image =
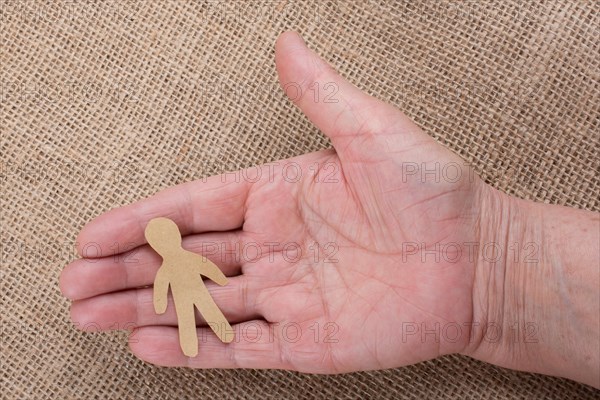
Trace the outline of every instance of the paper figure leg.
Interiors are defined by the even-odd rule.
[[[185,355],[189,357],[195,357],[198,353],[198,340],[196,328],[194,307],[193,304],[187,304],[182,310],[178,309],[178,317],[180,345]]]

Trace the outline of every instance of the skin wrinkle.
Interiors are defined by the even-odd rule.
[[[322,356],[320,360],[320,364],[321,364],[323,370],[327,370],[327,366],[329,365],[333,366],[333,373],[337,373],[337,369],[333,360],[333,356],[332,352],[331,343],[326,342],[325,351],[321,352]]]
[[[330,224],[328,224],[329,227],[333,229],[337,236],[349,242],[358,246],[362,247],[352,239],[348,237],[344,236],[340,229]],[[317,216],[320,217],[323,222],[326,222],[326,220],[308,201],[304,201],[306,202],[303,202],[303,209],[307,209]],[[311,232],[307,232],[308,235],[312,236]]]
[[[562,262],[559,258],[541,259],[535,265],[524,263],[521,258],[512,261],[508,252],[505,252],[503,259],[494,265],[494,270],[500,269],[501,273],[490,273],[488,277],[503,276],[503,282],[490,281],[486,295],[487,301],[487,316],[485,321],[499,323],[504,327],[503,334],[497,346],[493,347],[481,340],[471,349],[470,353],[488,352],[503,365],[527,362],[533,364],[539,359],[543,360],[546,355],[542,352],[538,357],[529,352],[533,347],[523,342],[524,334],[521,330],[526,328],[528,322],[540,321],[546,327],[546,320],[564,312],[562,307],[554,307],[553,313],[538,306],[533,307],[529,304],[552,303],[546,300],[546,293],[558,293],[560,298],[570,304],[569,298],[561,288],[564,284],[560,272]],[[545,220],[539,216],[527,215],[510,200],[503,206],[498,221],[511,221],[503,225],[502,234],[504,248],[514,243],[520,246],[529,239],[540,244],[541,256],[552,252],[541,239],[544,235],[540,225],[532,222],[534,218],[541,222]],[[557,282],[560,288],[548,288],[544,282]],[[517,329],[518,338],[514,340],[512,328]],[[543,334],[540,343],[551,338],[544,338]],[[490,299],[495,298],[500,300],[495,302]],[[549,270],[543,266],[548,263]],[[485,330],[481,338],[485,337]],[[569,309],[570,305],[563,308]]]
[[[342,235],[340,230],[338,229],[337,228],[336,233],[351,243],[353,243],[361,247],[365,247],[363,246],[365,245],[359,244],[354,240]],[[305,201],[305,203],[306,207],[310,208],[316,215],[320,215],[309,203]],[[356,199],[356,195],[354,195],[354,202],[357,204],[361,204],[363,203],[357,200],[359,199]],[[381,224],[374,224],[370,221],[370,226],[375,227],[379,226]],[[327,221],[322,215],[321,218],[324,222]],[[370,213],[365,213],[363,210],[362,215],[367,215]],[[356,207],[361,209],[363,208],[361,207]],[[371,204],[368,201],[367,204]],[[373,249],[372,249],[372,251],[377,251]],[[331,226],[331,224],[328,225]],[[373,242],[373,240],[370,241]]]
[[[141,307],[134,307],[135,309],[134,314],[135,312],[135,325],[138,326],[140,325],[140,316],[139,314]],[[139,290],[135,290],[134,293],[136,300],[136,304],[141,304],[139,292]]]
[[[343,168],[342,170],[341,166],[338,161],[338,157],[334,150],[332,150],[332,154],[328,156],[323,157],[323,162],[316,161],[317,167],[311,179],[303,181],[304,187],[303,185],[304,190],[299,193],[300,196],[304,196],[306,198],[306,193],[310,194],[318,191],[313,190],[317,184],[326,183],[330,182],[320,182],[321,171],[324,170],[327,165],[334,164],[337,166],[335,172],[342,174]],[[345,184],[345,177],[342,175],[340,178],[340,182],[334,182],[336,183]]]
[[[497,320],[503,322],[503,326],[507,322],[505,318],[506,311],[511,304],[507,304],[507,299],[510,299],[510,293],[507,293],[507,269],[506,257],[507,251],[503,251],[503,255],[501,273],[501,281],[500,279],[502,297],[501,297],[503,306],[497,311],[500,313]],[[509,222],[504,230],[504,243],[506,244],[510,243],[511,233],[511,227]],[[502,221],[510,221],[511,216],[509,212],[507,213],[505,209],[501,208],[501,213],[500,217]],[[499,264],[495,263],[495,267]]]
[[[148,221],[154,217],[154,216],[149,215],[151,216],[146,215],[143,211],[144,205],[144,203],[136,203],[137,206],[132,206],[131,208],[133,212],[134,216],[133,220],[136,220],[138,225],[138,229],[143,232],[145,229],[146,221]]]
[[[402,148],[392,148],[391,144],[397,142],[397,140],[392,140],[404,136],[410,136],[414,133],[412,130],[407,128],[405,121],[394,119],[381,125],[383,129],[377,130],[379,132],[378,137],[383,145],[382,152],[390,159],[397,158],[389,156],[396,156],[404,153],[411,149],[411,146],[402,146]],[[424,141],[425,145],[430,143],[428,141]],[[413,144],[419,144],[418,140],[417,142],[413,142]]]
[[[408,301],[402,296],[398,293],[399,288],[400,289],[408,289],[408,287],[402,287],[390,284],[389,282],[383,281],[371,275],[368,276],[357,271],[353,271],[354,273],[358,273],[365,276],[368,279],[374,280],[379,283],[383,285],[389,290],[393,291],[401,300],[414,306],[413,304]],[[443,320],[445,319],[441,317],[434,314],[429,314],[431,315],[441,319]],[[420,309],[419,309],[419,311],[424,311]]]
[[[317,279],[317,287],[320,293],[321,305],[324,314],[324,318],[328,321],[332,321],[330,308],[328,306],[326,300],[326,295],[325,286],[327,282],[326,280],[327,278],[325,274],[323,268],[316,272],[321,274],[321,280]],[[322,284],[318,283],[322,281]]]
[[[185,215],[187,219],[191,219],[191,226],[198,226],[197,215],[194,211],[194,207],[193,206],[195,203],[189,189],[189,185],[183,185],[182,190],[183,194],[187,201],[180,203],[181,207],[185,207],[185,210],[180,210],[181,215]]]
[[[287,369],[300,370],[304,370],[299,365],[297,357],[294,355],[299,353],[292,348],[292,343],[280,340],[279,342],[282,355],[284,355],[284,364]]]
[[[118,270],[123,272],[124,277],[123,281],[123,285],[121,289],[121,290],[125,289],[129,287],[129,274],[126,268],[126,265],[125,267],[120,259],[119,260]]]
[[[362,163],[371,164],[382,159],[381,155],[369,150],[378,147],[379,141],[376,134],[368,124],[368,121],[365,121],[352,130],[352,135],[348,135],[338,134],[333,137],[332,141],[340,141],[340,138],[344,138],[347,142],[342,150],[338,150],[341,144],[335,144],[338,157],[341,163],[347,167],[352,164]],[[352,180],[352,173],[347,177]],[[356,141],[361,141],[357,145]]]
[[[198,200],[201,198],[200,194],[204,194],[210,192],[219,191],[223,191],[231,185],[241,183],[233,181],[231,182],[221,182],[222,187],[210,188],[198,191],[195,196],[191,194],[191,199],[196,199],[193,204],[200,206],[197,208],[202,209],[203,202]],[[242,193],[238,193],[231,196],[232,197],[223,198],[222,201],[224,203],[230,202],[235,199],[239,197],[244,197],[244,205],[249,197],[249,191],[253,184],[246,182],[244,182],[245,187]],[[211,208],[206,208],[203,210],[211,210],[215,208],[222,208],[224,204],[217,204]],[[242,214],[242,222],[239,226],[231,228],[227,230],[238,229],[243,227],[243,218],[245,214]]]
[[[225,350],[228,358],[230,361],[233,368],[240,368],[241,366],[238,359],[237,358],[237,347],[239,346],[239,342],[238,342],[233,341],[229,346],[225,346]]]
[[[516,321],[509,321],[523,330],[527,323],[531,321],[527,315],[527,306],[526,308],[527,299],[531,297],[533,298],[537,297],[535,287],[535,282],[533,281],[528,285],[527,279],[529,266],[523,264],[520,259],[511,261],[508,257],[508,251],[505,261],[505,265],[513,264],[515,271],[513,280],[513,284],[518,290],[513,293],[514,303],[511,308],[516,311]],[[531,235],[534,231],[535,227],[530,222],[528,218],[523,218],[523,224],[521,228],[521,238],[517,237],[515,242],[518,243],[519,239],[523,240],[530,237],[536,237]],[[524,346],[521,345],[520,337],[516,344],[510,342],[506,344],[513,349],[514,358],[517,359],[528,355],[524,352]],[[536,272],[537,268],[531,271]],[[520,298],[521,304],[518,303]],[[534,286],[530,287],[531,283]]]
[[[351,201],[356,207],[360,214],[361,220],[366,218],[365,212],[363,208],[358,206],[361,204],[360,200],[360,196],[353,188],[352,184],[348,184],[345,188],[350,197],[349,202]],[[306,201],[304,204],[309,207],[313,212],[316,208]],[[341,232],[339,226],[334,228],[338,234],[342,237],[344,237]],[[356,243],[356,241],[349,238],[345,237],[348,241],[352,243]],[[325,222],[326,220],[321,214],[321,217]]]
[[[332,136],[337,138],[344,137],[343,130],[339,128],[339,123],[341,118],[344,117],[345,120],[348,116],[347,113],[351,107],[348,101],[343,96],[340,101],[345,103],[347,107],[341,108],[332,120],[333,132]],[[350,141],[346,145],[341,151],[342,153],[352,146],[352,142],[357,139],[360,134],[360,128],[356,131],[356,135],[346,135],[350,137]],[[355,124],[357,120],[353,113],[352,114]]]
[[[375,249],[364,248],[364,245],[360,244],[353,240],[349,238],[344,236],[339,230],[334,231],[344,239],[348,241],[348,242],[357,246],[363,248],[368,251],[375,253],[384,254],[391,256],[402,256],[402,251],[392,252],[383,253]],[[307,202],[305,202],[304,208],[310,209],[315,215],[320,216],[322,221],[325,222],[326,220]],[[435,242],[429,245],[434,247]],[[425,249],[429,248],[426,243]],[[334,227],[330,224],[329,225],[330,227]]]
[[[243,311],[242,315],[250,315],[249,298],[248,284],[246,280],[243,280],[239,286],[240,296],[243,300],[242,302],[244,310]],[[253,308],[256,309],[256,303],[254,303]],[[256,310],[259,311],[260,313],[260,310]]]
[[[241,197],[245,195],[243,194],[236,194],[229,198],[225,199],[222,200],[222,203],[216,204],[209,208],[203,208],[199,206],[198,210],[213,211],[216,209],[223,208],[229,208],[225,206],[231,202],[238,197]],[[243,226],[241,225],[243,224],[233,224],[230,220],[228,226],[230,227],[226,229],[222,229],[222,231],[234,229],[238,229]],[[229,218],[231,218],[231,215],[229,215]]]
[[[405,303],[413,307],[422,313],[426,315],[428,315],[446,322],[452,322],[436,314],[423,309],[412,302],[408,300],[403,296],[398,293],[397,288],[396,288],[389,286],[390,290],[394,291],[398,298],[399,298]]]
[[[391,236],[386,233],[389,231],[393,231],[393,229],[388,229],[388,222],[386,217],[385,219],[385,214],[389,214],[394,215],[391,211],[390,202],[381,199],[377,190],[372,190],[373,196],[379,207],[375,207],[374,214],[376,219],[383,222],[375,226],[379,228],[379,236],[385,238],[386,242],[384,246],[387,248],[390,248],[397,245],[394,240]],[[377,180],[377,184],[374,189],[383,187],[380,176],[378,173],[375,177]],[[383,210],[379,210],[380,207],[383,208],[387,205],[387,209]]]
[[[487,320],[487,315],[479,315],[481,310],[487,309],[489,304],[489,296],[491,284],[491,274],[487,274],[487,276],[484,287],[488,288],[483,295],[485,299],[482,299],[478,283],[481,275],[485,271],[481,265],[481,255],[478,251],[477,261],[474,266],[474,271],[471,283],[471,287],[472,293],[471,297],[472,301],[472,307],[471,314],[472,322],[479,323],[479,327],[470,324],[468,345],[461,351],[468,352],[472,348],[479,348],[487,330],[485,323]],[[491,208],[489,200],[490,193],[487,191],[483,195],[481,189],[478,189],[476,197],[480,199],[481,209]],[[484,230],[482,226],[481,210],[474,224],[477,228],[477,234],[480,244],[482,241],[481,234]],[[481,334],[476,336],[474,334],[474,329],[481,329]],[[497,215],[492,210],[488,210],[492,219]],[[495,227],[494,220],[490,224]],[[488,226],[484,227],[487,231]]]
[[[378,219],[378,212],[377,207],[378,203],[374,195],[366,195],[357,193],[359,198],[357,199],[356,203],[363,211],[362,213],[367,222],[367,224],[371,229],[375,230],[379,230],[379,233],[381,233],[380,226]],[[373,237],[377,233],[372,233],[370,238],[370,242],[375,246],[377,245],[377,241]],[[372,183],[370,179],[363,179],[366,183],[371,186],[370,189],[372,189]],[[373,193],[373,190],[364,191],[368,193]],[[364,170],[361,169],[359,172],[364,174]]]
[[[427,203],[440,197],[449,196],[447,195],[452,195],[458,190],[452,190],[439,193],[438,193],[430,197],[423,199],[419,199],[419,201],[410,205],[399,210],[398,209],[398,213],[402,213],[405,212],[411,208],[413,208],[419,206],[423,206],[423,203]]]
[[[568,358],[572,352],[576,351],[577,345],[573,346],[570,339],[573,335],[573,327],[581,325],[575,313],[569,313],[565,310],[577,310],[577,306],[572,301],[572,296],[569,292],[566,286],[567,279],[563,279],[562,270],[565,263],[561,253],[552,250],[547,242],[540,239],[544,238],[543,233],[539,233],[531,232],[529,237],[539,238],[542,250],[540,254],[553,254],[553,257],[537,263],[535,271],[539,271],[537,274],[543,276],[548,274],[543,269],[542,265],[548,265],[550,270],[550,275],[556,277],[553,281],[552,291],[559,294],[564,306],[562,307],[556,307],[556,313],[560,313],[560,320],[564,319],[568,320],[567,326],[569,330],[563,336],[567,341],[567,345],[559,349],[561,357]],[[542,326],[546,325],[548,320],[553,318],[546,310],[543,314],[543,318],[539,318],[538,320]],[[523,307],[522,312],[522,321],[526,322],[533,319],[533,315],[527,315],[528,308]],[[537,297],[545,298],[548,287],[539,287],[540,291]],[[531,230],[539,229],[543,231],[543,224],[541,227],[533,226]],[[542,212],[542,220],[544,219],[543,210]],[[522,287],[527,287],[524,282]],[[530,267],[526,265],[525,268]]]
[[[376,369],[383,369],[383,364],[379,361],[383,358],[379,356],[378,345],[378,340],[376,340],[370,345],[367,341],[366,343],[364,338],[371,336],[379,337],[375,335],[370,332],[365,332],[365,331],[369,325],[367,322],[373,315],[369,314],[363,326],[363,346],[368,349],[368,350],[376,364]],[[377,326],[375,323],[375,327]]]

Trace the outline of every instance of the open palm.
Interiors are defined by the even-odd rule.
[[[125,329],[136,326],[130,345],[135,355],[154,364],[208,368],[278,368],[320,373],[331,373],[396,367],[463,350],[468,342],[473,310],[472,289],[476,260],[474,244],[479,242],[482,197],[487,188],[458,157],[437,143],[392,106],[368,96],[339,76],[292,32],[281,35],[275,52],[281,84],[304,113],[331,139],[334,149],[317,152],[251,169],[176,186],[138,203],[108,212],[88,224],[77,239],[84,258],[71,263],[61,275],[61,290],[72,300],[72,319],[84,329]],[[210,292],[234,328],[236,340],[222,344],[198,318],[199,352],[196,358],[185,357],[179,347],[173,304],[164,315],[154,314],[151,285],[162,260],[144,243],[144,227],[150,219],[161,216],[173,218],[185,236],[183,247],[207,256],[230,277],[226,287],[207,282]],[[93,242],[107,258],[90,259],[84,250]],[[336,95],[320,99],[311,88],[333,88]],[[113,256],[115,242],[124,247],[137,249]]]

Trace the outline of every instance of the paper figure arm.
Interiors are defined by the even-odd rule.
[[[168,301],[168,292],[170,283],[168,279],[167,270],[162,266],[158,271],[155,278],[154,282],[153,295],[153,301],[155,312],[158,314],[162,314],[166,312]]]
[[[226,277],[222,272],[216,265],[206,258],[203,258],[202,262],[199,269],[200,274],[208,278],[219,285],[222,286],[227,285],[228,281]]]

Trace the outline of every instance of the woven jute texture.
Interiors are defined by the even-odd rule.
[[[309,45],[360,88],[401,108],[431,135],[470,162],[491,185],[522,198],[594,210],[600,209],[599,153],[600,107],[599,2],[582,0],[526,1],[407,1],[303,2],[125,1],[121,2],[0,0],[1,255],[0,286],[1,346],[0,399],[18,399],[311,398],[594,398],[599,392],[567,380],[505,370],[456,355],[400,369],[333,376],[304,375],[284,371],[167,369],[144,364],[129,353],[124,333],[81,333],[69,321],[69,304],[58,291],[59,272],[74,257],[73,244],[79,228],[96,215],[181,182],[330,147],[329,141],[278,90],[274,62],[274,42],[279,33],[292,29],[302,34]]]

